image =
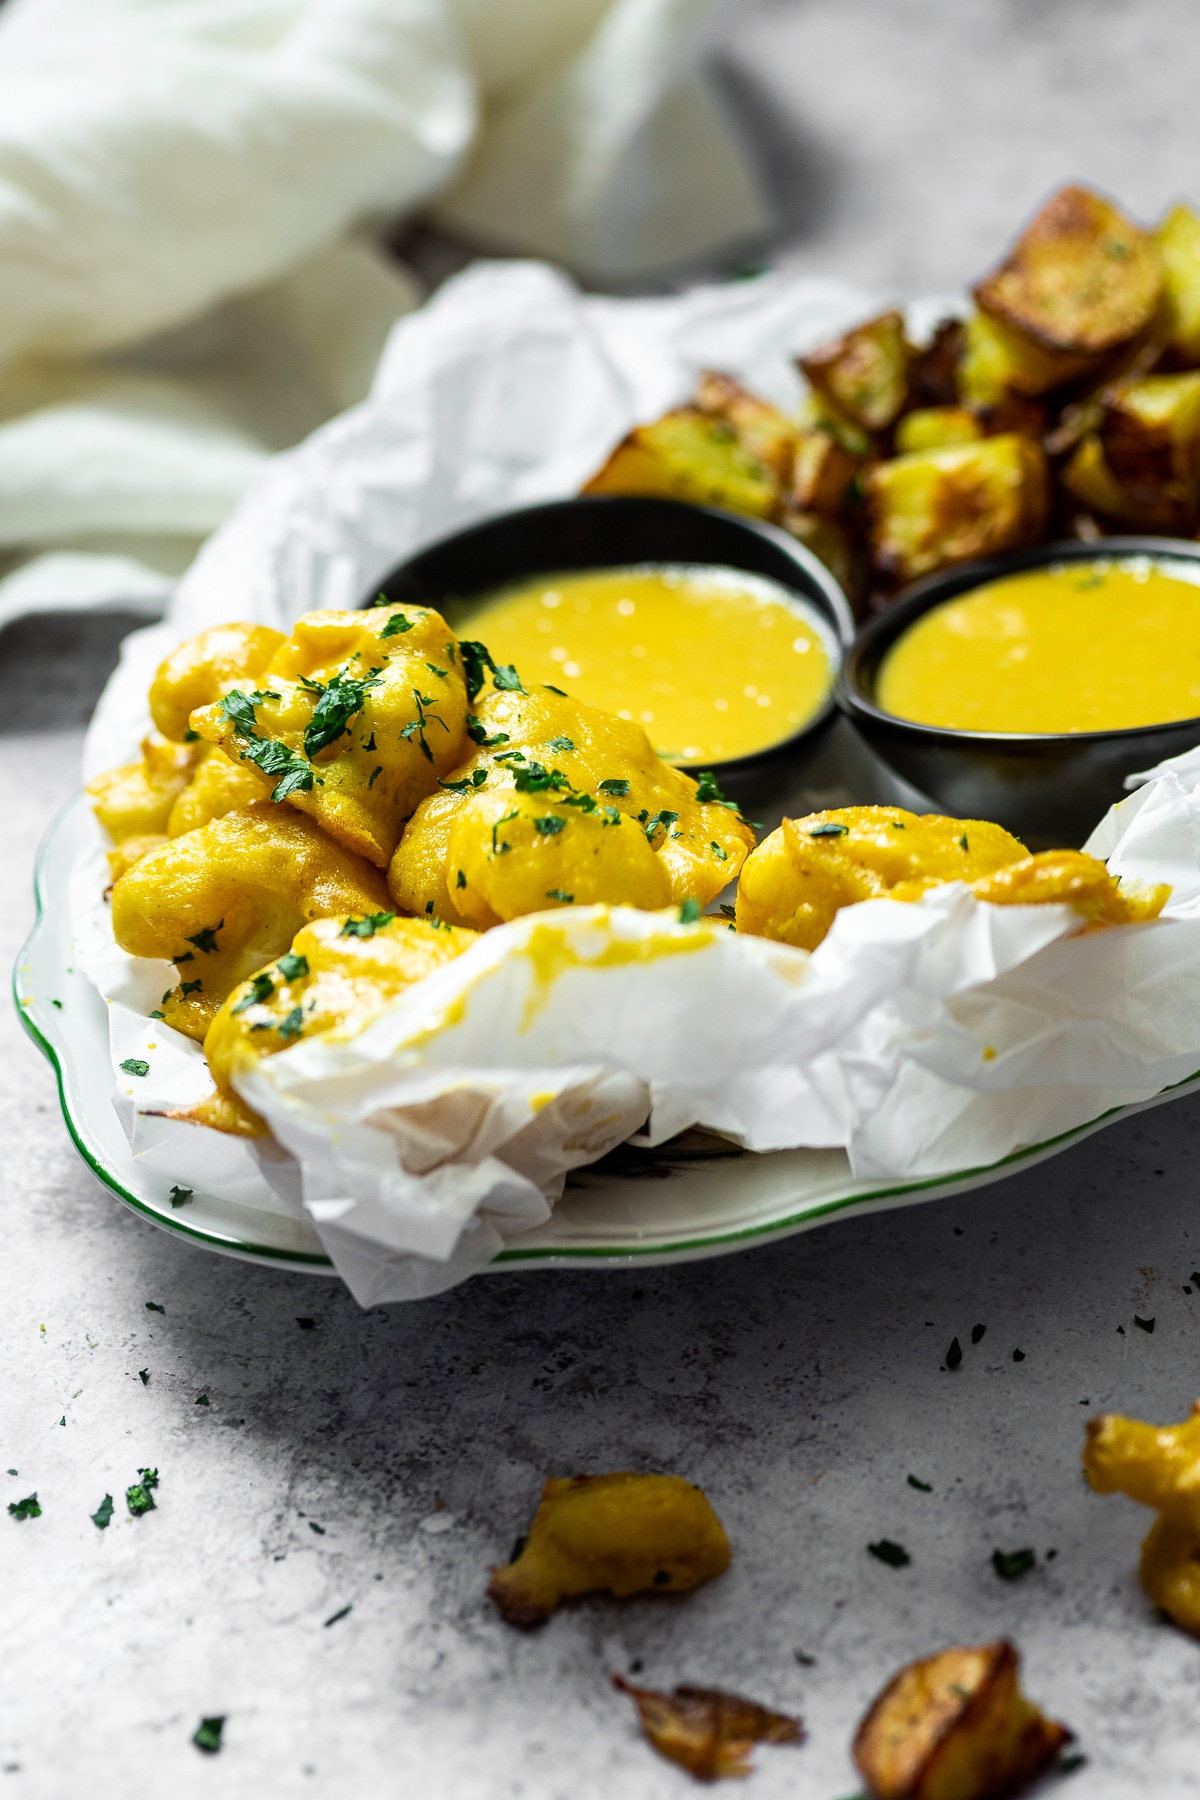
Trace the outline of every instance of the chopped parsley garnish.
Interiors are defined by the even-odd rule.
[[[17,1520],[24,1520],[41,1516],[42,1510],[38,1501],[37,1493],[35,1492],[18,1501],[8,1504],[8,1513]]]
[[[155,1508],[152,1491],[158,1484],[158,1474],[157,1469],[142,1468],[139,1472],[139,1480],[126,1489],[126,1501],[130,1512],[135,1518]]]
[[[905,825],[901,822],[897,821],[892,821],[888,823],[892,829],[906,829]]]
[[[516,791],[526,793],[569,790],[574,791],[573,786],[566,775],[556,769],[547,770],[538,760],[529,760],[526,767],[512,769]]]
[[[597,810],[597,804],[592,795],[586,793],[575,792],[563,797],[563,804],[574,807],[588,814]]]
[[[483,686],[486,670],[490,670],[495,688],[502,691],[526,692],[513,665],[497,665],[485,645],[478,641],[462,640],[459,645],[467,689],[468,702],[473,702]]]
[[[808,834],[812,838],[839,837],[848,834],[848,826],[839,822],[827,821],[811,829]]]
[[[304,750],[310,760],[345,733],[349,719],[362,709],[368,692],[380,685],[380,678],[374,672],[363,678],[352,677],[342,669],[324,687],[304,735]]]
[[[715,859],[724,863],[727,859],[727,854],[722,847],[713,840],[710,844],[710,849]]]
[[[661,827],[664,831],[669,833],[670,827],[676,823],[679,815],[675,812],[664,809],[642,820],[647,841],[652,844],[657,830]]]
[[[497,830],[505,824],[521,816],[518,808],[504,815],[492,825],[492,847],[493,855],[497,856],[507,852],[512,848],[506,840],[497,845]]]
[[[244,1012],[252,1006],[265,1004],[274,994],[274,983],[270,975],[264,972],[254,976],[249,984],[249,991],[231,1010],[234,1015]]]
[[[107,1529],[113,1516],[114,1506],[111,1494],[106,1493],[96,1512],[90,1515],[92,1523],[100,1530]]]
[[[610,778],[599,783],[598,791],[614,798],[627,797],[630,791],[630,782],[626,779],[614,779]]]
[[[222,1746],[222,1733],[225,1720],[225,1715],[202,1718],[198,1727],[192,1738],[192,1742],[205,1753],[212,1754],[219,1752]]]
[[[364,916],[363,918],[348,918],[343,924],[338,935],[344,937],[370,938],[393,921],[396,915],[389,911]]]
[[[719,909],[722,915],[729,919],[735,919],[736,915],[736,910],[734,906],[726,903],[722,903]]]
[[[186,999],[192,992],[202,991],[202,980],[196,979],[196,980],[183,982],[180,986],[180,995],[181,999]]]
[[[697,777],[698,784],[696,798],[699,802],[718,804],[735,813],[740,813],[740,808],[736,802],[726,798],[710,771],[703,771]]]
[[[170,1191],[169,1197],[172,1208],[178,1208],[192,1202],[195,1193],[192,1188],[173,1185]]]
[[[278,1034],[281,1040],[286,1043],[295,1040],[301,1035],[303,1027],[303,1018],[301,1006],[297,1005],[278,1025]]]
[[[991,1560],[996,1575],[1007,1581],[1015,1581],[1035,1567],[1036,1562],[1035,1551],[1031,1548],[1023,1548],[1010,1552],[1004,1552],[998,1549],[993,1552]]]
[[[161,1010],[155,1009],[150,1012],[149,1017],[162,1020],[165,1019],[165,1015]]]
[[[202,1392],[196,1398],[194,1404],[207,1407],[211,1404],[207,1392]]]
[[[484,768],[477,768],[470,776],[454,781],[439,781],[438,786],[445,790],[460,794],[466,794],[472,792],[485,784],[488,778],[488,770]]]
[[[353,1609],[353,1603],[348,1603],[324,1621],[324,1626],[327,1628],[350,1614]]]
[[[559,889],[546,890],[546,897],[562,902],[564,904],[574,904],[574,895]]]
[[[986,1333],[986,1325],[977,1323],[972,1329],[971,1334],[971,1341],[972,1345],[977,1345],[983,1338]]]
[[[535,818],[533,822],[535,831],[539,836],[556,836],[564,830],[567,822],[563,817],[557,815],[549,814],[542,817]]]
[[[444,680],[447,678],[447,671],[431,662],[426,660],[425,665],[434,675]]]
[[[128,1058],[121,1062],[119,1066],[122,1071],[132,1076],[143,1077],[148,1076],[150,1066],[148,1062],[142,1059]]]
[[[182,742],[186,743],[192,743],[200,741],[200,734],[189,726],[185,731]]]
[[[623,816],[617,807],[608,806],[602,809],[602,826],[606,827],[620,825]]]
[[[278,803],[294,792],[311,790],[314,783],[313,773],[307,763],[281,741],[259,737],[256,730],[255,699],[268,696],[248,696],[237,690],[233,690],[221,700],[221,708],[247,746],[241,753],[242,760],[250,761],[267,777],[280,777],[272,793],[272,800]],[[320,684],[301,683],[321,691]]]
[[[932,1485],[918,1478],[914,1475],[910,1473],[906,1478],[907,1484],[912,1488],[918,1491],[926,1493],[932,1492]]]
[[[467,880],[464,871],[460,869],[457,872],[456,886],[459,890],[467,888]]]
[[[572,739],[564,734],[547,741],[546,748],[557,753],[567,753],[574,752],[576,747]]]
[[[287,983],[306,977],[310,971],[306,956],[291,952],[287,952],[279,958],[276,966],[280,974]]]
[[[681,904],[679,910],[679,920],[681,924],[694,924],[701,918],[701,909],[700,902],[693,897],[688,897]]]
[[[408,632],[413,629],[413,623],[403,612],[397,611],[391,614],[380,634],[380,640],[386,640],[398,635]]]
[[[194,946],[196,950],[206,954],[217,950],[217,935],[224,926],[225,922],[223,917],[215,927],[205,928],[195,935],[184,939]],[[177,962],[185,959],[179,958]]]
[[[1152,1317],[1145,1319],[1134,1314],[1134,1324],[1147,1333],[1152,1333],[1155,1328],[1156,1318]]]
[[[417,718],[401,730],[401,738],[408,742],[416,735],[422,752],[428,762],[433,763],[433,754],[426,739],[425,732],[426,725],[431,721],[438,723],[449,734],[449,728],[439,716],[427,710],[435,704],[432,697],[423,696],[414,686],[412,692],[417,711]]]
[[[383,772],[383,765],[376,765],[373,769],[368,781],[368,789],[372,789],[379,774]]]
[[[955,1370],[961,1365],[963,1358],[962,1348],[956,1335],[952,1341],[946,1353],[946,1359],[945,1366],[951,1370]]]
[[[524,693],[524,689],[514,665],[501,665],[493,667],[493,684],[496,689]]]
[[[165,1315],[165,1307],[159,1303],[151,1302],[144,1303],[146,1310],[151,1310],[161,1314]]]
[[[910,1564],[912,1558],[902,1545],[882,1537],[879,1541],[868,1543],[868,1552],[878,1560],[894,1568],[899,1568]]]
[[[1011,1359],[1015,1362],[1020,1362],[1026,1359],[1026,1353],[1018,1348],[1014,1348]]]
[[[322,1525],[314,1520],[310,1520],[308,1523],[310,1531],[317,1535],[326,1535],[326,1530]]]
[[[486,728],[476,715],[468,713],[466,720],[467,735],[473,742],[485,748],[491,748],[510,741],[509,733],[499,733],[489,736]]]
[[[958,839],[959,846],[965,853],[969,852],[969,843],[967,834],[964,832]]]

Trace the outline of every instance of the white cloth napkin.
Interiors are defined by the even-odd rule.
[[[766,220],[752,180],[695,66],[715,0],[9,0],[0,12],[0,551],[24,565],[0,585],[0,622],[40,607],[131,604],[152,615],[203,539],[229,514],[271,456],[365,395],[390,326],[420,299],[415,279],[376,246],[374,233],[415,207],[436,202],[436,218],[486,244],[549,255],[601,280],[630,278],[759,235]]]

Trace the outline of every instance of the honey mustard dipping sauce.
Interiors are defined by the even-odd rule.
[[[1200,717],[1200,572],[1186,562],[1133,557],[1052,564],[984,584],[929,611],[902,634],[883,660],[876,686],[877,703],[889,714],[916,722],[968,731],[1035,734],[1109,731]]]
[[[483,641],[497,662],[515,664],[524,683],[554,685],[586,704],[642,724],[661,758],[676,763],[719,763],[762,751],[793,735],[824,709],[840,660],[834,633],[819,611],[773,581],[719,566],[654,564],[538,577],[484,599],[455,627],[461,637]]]

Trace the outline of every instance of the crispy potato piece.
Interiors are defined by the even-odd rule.
[[[1001,404],[1012,394],[1035,396],[1045,394],[1096,366],[1096,358],[1051,350],[1029,340],[983,312],[973,313],[965,323],[958,384],[964,402],[979,409]]]
[[[818,428],[803,430],[797,435],[790,490],[785,503],[787,508],[837,518],[845,509],[861,462],[827,431]]]
[[[192,712],[191,727],[235,760],[255,764],[278,782],[271,795],[313,816],[330,837],[380,867],[387,867],[405,820],[445,773],[461,760],[465,744],[466,688],[456,640],[439,613],[429,608],[391,606],[362,611],[314,611],[302,617],[259,676],[266,686],[249,692],[230,685],[220,700]]]
[[[156,726],[168,739],[185,740],[192,710],[216,701],[230,684],[245,681],[253,684],[264,670],[279,646],[285,641],[283,634],[271,628],[243,622],[209,628],[178,646],[161,664],[149,691],[150,712]]]
[[[478,701],[470,730],[479,747],[415,812],[392,861],[387,880],[402,910],[484,929],[506,920],[562,904],[627,903],[651,910],[692,897],[707,905],[736,874],[754,842],[754,832],[716,791],[704,801],[697,781],[659,760],[641,726],[590,708],[543,687],[530,692],[497,691]]]
[[[623,1598],[639,1592],[684,1592],[724,1572],[731,1559],[730,1545],[718,1517],[701,1489],[680,1477],[623,1471],[606,1475],[548,1479],[528,1535],[509,1564],[494,1570],[487,1592],[507,1622],[525,1627],[543,1623],[564,1599],[601,1590]]]
[[[691,405],[673,409],[653,423],[637,427],[617,446],[601,469],[582,488],[584,494],[645,495],[670,498],[764,518],[774,515],[780,500],[780,481],[774,470],[744,447],[733,427]]]
[[[914,407],[933,409],[956,406],[959,402],[959,366],[962,354],[964,331],[962,320],[949,317],[938,324],[928,345],[913,353],[909,369],[910,398]]]
[[[476,940],[476,935],[430,919],[402,918],[387,913],[320,919],[298,931],[288,952],[229,993],[208,1029],[203,1046],[217,1092],[185,1115],[195,1122],[243,1135],[260,1134],[266,1128],[236,1094],[236,1072],[304,1038],[348,1035],[360,1029],[372,1015],[445,962],[455,959]]]
[[[908,396],[908,374],[911,351],[905,340],[903,318],[898,311],[888,311],[798,359],[799,366],[819,396],[868,432],[884,431],[901,413]]]
[[[1100,436],[1107,466],[1141,515],[1164,529],[1186,529],[1195,518],[1200,477],[1200,372],[1151,376],[1111,387],[1105,395]]]
[[[1197,1400],[1183,1423],[1159,1427],[1111,1413],[1089,1419],[1082,1463],[1090,1485],[1099,1493],[1121,1492],[1160,1514],[1142,1544],[1139,1574],[1148,1598],[1184,1630],[1200,1637],[1200,1404]]]
[[[960,406],[913,410],[898,421],[895,436],[896,454],[907,454],[976,441],[984,436],[983,425],[974,413]]]
[[[878,572],[895,583],[904,583],[954,563],[1035,542],[1044,530],[1048,505],[1046,463],[1039,444],[1016,434],[1005,434],[974,443],[900,456],[875,466],[868,478],[873,558]]]
[[[1105,198],[1081,186],[1067,186],[1051,197],[1021,235],[1006,261],[975,287],[975,298],[982,311],[1046,349],[1092,356],[1106,352],[1136,336],[1151,322],[1163,287],[1159,262],[1151,239]]]
[[[616,1673],[611,1678],[613,1687],[634,1699],[645,1736],[661,1755],[681,1765],[699,1781],[749,1775],[753,1748],[757,1742],[800,1745],[806,1736],[800,1719],[772,1711],[751,1700],[716,1689],[678,1685],[671,1694],[635,1686]]]
[[[798,820],[786,820],[746,859],[736,898],[736,929],[812,950],[824,939],[840,907],[890,895],[901,883],[971,881],[1027,858],[1023,844],[992,822],[956,820],[935,815],[919,816],[894,807],[860,806],[820,812]]]
[[[172,742],[154,730],[142,741],[143,761],[107,771],[86,784],[96,816],[115,844],[134,838],[165,834],[173,807],[189,783],[203,752],[203,745]]]
[[[851,1753],[873,1800],[995,1800],[1018,1793],[1050,1767],[1074,1734],[1046,1716],[1020,1692],[1018,1652],[1006,1639],[975,1648],[951,1648],[904,1667],[875,1700],[859,1726]]]
[[[217,1010],[232,988],[286,952],[301,926],[315,919],[389,910],[388,894],[381,876],[370,864],[329,839],[309,818],[269,802],[231,813],[167,842],[139,860],[113,885],[111,925],[118,945],[132,955],[174,961],[181,981],[164,996],[161,1006],[166,1023],[202,1041]]]
[[[1167,348],[1176,362],[1186,367],[1200,362],[1200,218],[1192,208],[1181,204],[1174,207],[1158,227],[1154,239],[1163,273],[1163,316]]]
[[[788,508],[779,521],[782,527],[815,554],[834,576],[853,605],[857,606],[864,597],[867,557],[844,524],[816,513]]]
[[[728,425],[735,433],[743,449],[774,474],[779,484],[784,485],[790,480],[796,449],[797,427],[775,407],[747,390],[730,375],[705,370],[699,381],[693,403],[701,412]]]

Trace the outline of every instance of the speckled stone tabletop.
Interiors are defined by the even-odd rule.
[[[51,1070],[2,1011],[0,1501],[39,1493],[41,1518],[0,1521],[0,1796],[436,1796],[438,1800],[656,1800],[687,1792],[688,1778],[650,1753],[608,1674],[725,1685],[805,1716],[806,1746],[761,1750],[750,1792],[834,1800],[857,1789],[847,1745],[864,1706],[899,1663],[944,1644],[1010,1634],[1022,1649],[1030,1693],[1075,1728],[1088,1763],[1061,1785],[1082,1800],[1188,1795],[1199,1789],[1200,1647],[1155,1618],[1135,1579],[1148,1514],[1086,1491],[1078,1465],[1085,1418],[1102,1407],[1178,1419],[1200,1389],[1199,1206],[1200,1101],[1187,1099],[1110,1128],[1050,1163],[967,1197],[825,1228],[781,1245],[679,1269],[486,1277],[424,1304],[363,1313],[333,1280],[297,1277],[205,1254],[127,1214],[85,1171],[60,1124]],[[920,291],[972,273],[1040,191],[1065,176],[1093,175],[1147,210],[1189,185],[1198,134],[1189,88],[1199,30],[1183,0],[1042,7],[989,0],[816,0],[735,12],[727,63],[731,96],[758,119],[765,163],[791,211],[781,255],[875,284]],[[731,1572],[690,1598],[578,1603],[533,1635],[505,1628],[483,1596],[486,1574],[528,1522],[544,1475],[618,1467],[674,1469],[705,1486],[735,1545]],[[30,870],[37,839],[76,783],[81,727],[123,622],[54,620],[0,638],[0,794],[4,795],[0,946],[11,963],[31,917]],[[131,1520],[120,1497],[144,1464],[159,1468],[155,1510]],[[1015,1583],[994,1574],[991,1553],[1031,1547],[1038,1566]],[[222,1753],[205,1757],[189,1740],[203,1715],[226,1715]],[[911,1563],[891,1569],[866,1552],[882,1536],[905,1545]],[[107,1491],[119,1502],[107,1531],[89,1520]],[[944,1366],[952,1337],[965,1347],[960,1368]]]

